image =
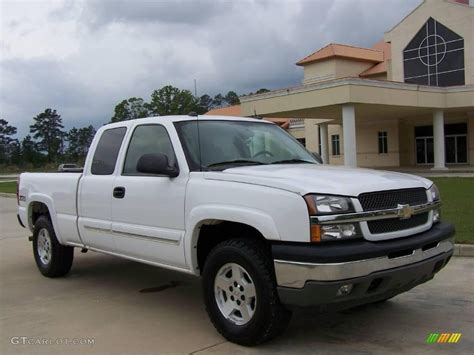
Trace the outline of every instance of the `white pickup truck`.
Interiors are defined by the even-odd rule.
[[[20,176],[18,190],[18,215],[20,223],[32,231],[33,253],[40,272],[49,278],[67,275],[72,265],[74,248],[97,251],[191,274],[201,277],[206,309],[217,330],[227,339],[238,344],[253,345],[269,340],[285,329],[293,308],[299,306],[333,307],[339,309],[385,300],[431,279],[449,260],[453,251],[454,226],[440,221],[440,197],[436,186],[428,179],[399,173],[321,165],[304,147],[278,126],[262,120],[237,117],[190,116],[154,117],[110,124],[99,129],[91,145],[83,173],[25,173]]]

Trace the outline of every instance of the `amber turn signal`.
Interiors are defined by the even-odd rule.
[[[311,224],[310,228],[311,236],[311,242],[320,242],[321,240],[321,226],[317,224]]]

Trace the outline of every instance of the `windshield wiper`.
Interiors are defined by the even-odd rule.
[[[210,168],[215,167],[226,165],[240,164],[259,165],[264,165],[266,164],[258,161],[257,161],[241,159],[237,159],[235,160],[225,161],[211,164],[207,166],[206,167],[206,168]]]
[[[316,164],[316,163],[311,161],[300,159],[287,159],[285,160],[281,160],[272,162],[271,164],[298,164],[302,163],[311,164]]]

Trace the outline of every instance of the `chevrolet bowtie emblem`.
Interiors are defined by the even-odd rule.
[[[398,215],[400,219],[406,219],[410,218],[413,214],[414,212],[414,208],[407,204],[398,204],[397,209],[398,207]]]

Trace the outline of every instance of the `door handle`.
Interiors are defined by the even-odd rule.
[[[113,197],[116,198],[120,199],[124,198],[125,194],[125,187],[115,187],[113,190]]]

